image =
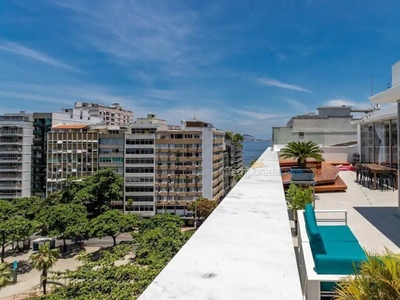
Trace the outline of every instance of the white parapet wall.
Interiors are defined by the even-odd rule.
[[[162,300],[166,299],[185,300],[204,300],[208,299],[217,300],[269,299],[274,300],[302,300],[302,294],[284,194],[277,153],[268,148],[261,156],[255,168],[249,170],[246,174],[219,205],[211,215],[138,299],[143,300]]]

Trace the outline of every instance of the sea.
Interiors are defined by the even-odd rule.
[[[244,155],[243,153],[244,159],[244,164],[245,166],[249,166],[250,162],[255,159],[258,159],[261,155],[267,148],[272,146],[272,143],[268,141],[263,141],[265,142],[244,142],[243,145]]]

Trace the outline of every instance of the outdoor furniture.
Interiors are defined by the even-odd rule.
[[[307,205],[304,211],[299,211],[298,215],[299,235],[299,262],[300,276],[303,294],[307,300],[320,300],[322,296],[332,296],[337,282],[347,276],[354,274],[354,272],[366,258],[365,252],[359,244],[357,239],[347,225],[347,212],[344,210],[335,210],[331,211],[327,210],[315,210],[311,205]]]
[[[369,189],[372,185],[372,183],[373,177],[372,172],[365,166],[367,165],[362,165],[362,176],[363,180],[362,183],[363,185],[368,187]]]
[[[382,192],[385,185],[386,185],[389,190],[389,187],[392,187],[393,191],[395,190],[395,181],[396,177],[393,171],[389,170],[385,170],[380,173],[377,174],[378,182]]]
[[[359,163],[357,163],[356,166],[356,182],[361,183],[363,179],[362,169],[362,165]]]
[[[378,164],[364,164],[365,168],[372,174],[373,178],[373,189],[376,190],[378,181],[377,180],[377,174],[381,174],[389,171],[393,173],[394,175],[394,186],[396,190],[397,188],[397,170],[393,168],[386,167]]]

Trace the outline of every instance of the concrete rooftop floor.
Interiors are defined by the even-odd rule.
[[[381,252],[385,250],[385,247],[395,252],[400,253],[400,217],[398,214],[398,208],[397,191],[389,190],[372,190],[363,186],[355,181],[356,174],[351,171],[343,171],[338,174],[348,186],[347,192],[335,193],[326,193],[316,194],[315,210],[344,209],[348,211],[348,224],[351,229],[359,241],[360,245],[368,251],[376,252],[377,251]]]

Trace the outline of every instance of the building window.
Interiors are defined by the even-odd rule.
[[[299,132],[298,134],[299,138],[304,138],[304,132]]]

